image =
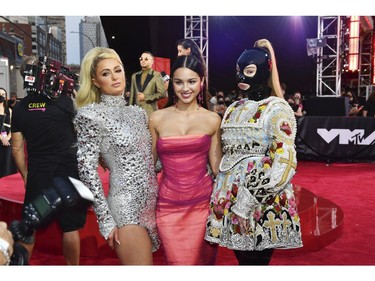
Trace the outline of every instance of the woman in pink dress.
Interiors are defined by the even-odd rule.
[[[204,240],[206,221],[209,211],[209,201],[213,186],[213,176],[217,175],[222,154],[220,128],[221,119],[219,115],[207,109],[205,79],[203,63],[193,56],[179,56],[173,64],[167,104],[165,108],[153,112],[150,118],[149,125],[152,137],[152,148],[155,164],[159,158],[163,168],[160,179],[156,214],[158,231],[167,265],[214,265],[218,247]]]

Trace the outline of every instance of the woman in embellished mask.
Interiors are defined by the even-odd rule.
[[[222,132],[223,157],[220,164],[220,169],[211,198],[211,211],[208,218],[205,239],[210,242],[215,243],[233,250],[240,265],[267,265],[270,261],[275,248],[285,249],[302,247],[300,223],[291,181],[294,175],[297,164],[294,142],[296,133],[296,122],[293,111],[283,97],[281,90],[273,48],[268,40],[262,39],[257,41],[253,47],[243,52],[237,60],[237,77],[238,87],[245,98],[231,104],[226,111],[221,124]]]
[[[147,126],[148,120],[145,110],[135,106],[125,106],[124,92],[126,84],[124,67],[118,55],[113,49],[96,47],[89,51],[83,59],[81,67],[81,85],[76,97],[76,103],[78,110],[75,122],[78,139],[78,158],[80,179],[93,192],[95,199],[93,206],[98,222],[101,235],[108,241],[109,246],[115,250],[121,264],[130,265],[151,265],[153,261],[152,252],[157,250],[159,246],[155,217],[155,211],[157,192],[157,182],[151,150],[151,137]],[[108,196],[106,197],[98,172],[99,159],[103,159],[105,165],[110,171]]]
[[[213,245],[204,240],[205,226],[209,210],[208,206],[213,185],[213,178],[209,173],[208,164],[215,176],[218,172],[218,167],[222,154],[220,138],[220,119],[219,115],[207,109],[204,67],[198,58],[191,56],[179,56],[173,64],[166,108],[154,112],[150,117],[150,127],[152,138],[152,149],[155,162],[159,158],[163,168],[159,185],[157,208],[157,225],[167,264],[174,265],[214,265],[218,246]]]

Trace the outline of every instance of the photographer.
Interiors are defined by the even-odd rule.
[[[0,265],[8,265],[10,261],[10,258],[13,253],[13,243],[14,243],[11,232],[7,229],[7,225],[4,221],[0,221]]]
[[[76,154],[76,137],[72,122],[75,112],[72,100],[67,93],[56,90],[62,80],[59,65],[45,57],[40,58],[28,57],[21,66],[20,71],[25,80],[24,86],[28,95],[20,101],[13,111],[12,125],[13,133],[12,153],[19,171],[24,181],[26,190],[23,207],[23,217],[25,213],[25,206],[42,194],[44,190],[49,188],[53,179],[58,176],[79,179]],[[54,217],[57,221],[63,233],[62,238],[62,250],[67,265],[78,265],[80,256],[80,240],[79,229],[83,227],[86,221],[87,206],[83,207],[78,205],[71,208],[65,209]],[[27,250],[30,258],[35,243],[35,239],[29,243],[22,243]],[[25,154],[25,146],[27,142],[26,150],[27,156]],[[56,86],[52,83],[56,81]]]

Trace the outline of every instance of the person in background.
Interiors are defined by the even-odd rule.
[[[74,121],[77,132],[78,142],[78,158],[80,179],[94,194],[93,208],[97,218],[101,235],[107,240],[109,246],[115,250],[121,264],[128,265],[150,265],[154,263],[152,253],[159,248],[159,242],[155,218],[155,210],[158,185],[151,150],[151,136],[147,126],[148,116],[143,108],[136,106],[127,106],[124,97],[126,82],[124,67],[120,57],[113,49],[97,47],[90,50],[85,56],[82,62],[80,75],[81,85],[76,97],[77,115]],[[108,196],[106,196],[98,171],[98,167],[101,162],[110,172]]]
[[[232,103],[231,98],[229,96],[225,96],[224,101],[226,108]]]
[[[124,98],[126,102],[126,104],[129,104],[130,94],[130,84],[127,79],[126,77],[126,85],[125,89]]]
[[[8,100],[8,106],[10,109],[14,109],[13,108],[17,103],[18,102],[17,97],[17,93],[13,93],[13,91],[10,95],[10,98]]]
[[[224,92],[220,90],[217,94],[217,104],[213,106],[213,107],[212,111],[215,112],[222,118],[227,108],[227,106],[225,102],[225,96]]]
[[[243,93],[239,92],[236,98],[237,101],[239,101],[243,99],[244,97]]]
[[[363,111],[362,115],[365,117],[375,117],[375,92],[374,92],[370,94],[363,107]]]
[[[216,88],[212,87],[210,87],[209,90],[209,96],[207,97],[209,101],[208,106],[209,110],[213,111],[215,106],[217,105],[218,101],[217,96],[217,92]]]
[[[0,178],[9,175],[17,173],[17,168],[15,164],[12,156],[11,147],[11,129],[12,109],[8,107],[7,98],[7,93],[4,88],[0,87]]]
[[[57,97],[53,95],[51,91],[44,90],[39,93],[31,91],[13,108],[12,123],[12,153],[17,167],[25,184],[26,189],[23,208],[31,203],[47,189],[51,186],[53,179],[58,176],[79,179],[76,151],[76,135],[73,125],[75,110],[72,99],[67,94],[63,93]],[[78,265],[80,261],[80,238],[79,229],[83,228],[86,221],[87,207],[78,204],[72,207],[64,208],[63,212],[59,212],[55,217],[62,232],[62,251],[67,265]],[[36,57],[26,57],[20,68],[21,76],[25,77],[25,72],[26,65],[36,65],[40,68],[40,63]],[[30,244],[23,245],[27,250],[30,258],[35,244],[35,240]]]
[[[285,100],[286,99],[287,101],[287,97],[288,97],[286,93],[287,86],[286,85],[284,82],[282,82],[280,83],[281,93]]]
[[[229,101],[227,105],[228,106],[233,102],[236,100],[237,95],[237,91],[234,89],[230,90],[230,91],[228,95],[226,95],[226,100],[228,100]]]
[[[291,182],[297,166],[296,152],[294,142],[296,134],[296,120],[292,110],[281,93],[280,85],[274,52],[270,42],[264,38],[255,42],[254,47],[245,50],[238,59],[236,68],[238,87],[246,97],[234,103],[228,107],[221,123],[222,134],[223,156],[219,167],[220,171],[216,179],[210,203],[211,208],[207,223],[205,240],[233,250],[240,265],[269,265],[274,249],[285,249],[302,247],[301,228],[296,201]]]
[[[159,72],[161,73],[162,79],[164,84],[164,88],[166,97],[162,99],[158,100],[157,104],[158,108],[158,109],[163,108],[164,108],[166,103],[167,103],[168,99],[167,97],[168,93],[168,89],[170,80],[170,76],[164,71]]]
[[[155,163],[159,158],[163,167],[160,180],[157,207],[157,225],[166,261],[169,265],[214,265],[218,248],[204,240],[204,236],[206,220],[209,210],[209,201],[212,190],[213,180],[210,170],[215,177],[218,172],[218,167],[222,154],[220,135],[220,119],[219,115],[207,109],[205,78],[204,68],[200,60],[193,56],[179,56],[172,66],[171,81],[166,108],[153,112],[150,118],[149,125],[152,137],[152,149]]]
[[[147,113],[149,115],[154,111],[158,109],[158,101],[166,97],[165,85],[160,72],[153,70],[152,67],[154,63],[154,57],[152,53],[145,50],[141,55],[139,59],[141,68],[141,71],[134,73],[131,78],[131,85],[130,90],[129,105],[137,105],[144,109]]]
[[[124,98],[127,103],[128,103],[130,95],[130,91],[125,91]]]
[[[301,117],[305,115],[306,113],[304,110],[302,100],[301,92],[298,91],[294,92],[292,99],[293,97],[294,104],[292,108],[294,112],[295,117]]]
[[[205,72],[206,74],[206,67],[204,58],[201,50],[197,44],[196,43],[196,42],[191,39],[187,38],[183,38],[185,39],[181,39],[176,42],[177,52],[177,56],[185,56],[192,55],[199,59],[202,64],[203,64]]]
[[[4,88],[0,87],[0,138],[1,142],[0,144],[3,146],[10,146],[10,142],[9,142],[11,137],[10,133],[11,123],[11,121],[10,123],[12,111],[7,105],[7,92]],[[0,172],[0,176],[1,178],[1,174]]]
[[[363,108],[364,107],[360,105],[358,99],[351,89],[349,88],[345,88],[345,92],[340,96],[344,97],[348,97],[349,101],[349,106],[348,115],[351,116],[355,116],[359,115],[361,111]]]
[[[7,223],[3,221],[0,221],[0,265],[9,265],[11,257],[13,253],[13,249],[14,241],[12,235],[12,233],[8,230],[7,225]]]

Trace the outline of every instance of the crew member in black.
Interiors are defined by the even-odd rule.
[[[76,137],[72,121],[75,114],[73,102],[70,96],[63,94],[60,96],[51,98],[50,93],[44,91],[40,93],[28,92],[27,96],[20,101],[13,111],[12,126],[12,136],[13,140],[12,147],[13,157],[25,183],[26,190],[24,202],[24,206],[29,202],[31,202],[42,193],[44,189],[50,188],[51,182],[54,177],[61,176],[65,177],[69,176],[73,178],[79,179],[76,152]],[[59,224],[63,233],[62,238],[62,250],[67,265],[78,265],[80,254],[80,240],[79,229],[83,227],[86,221],[86,216],[87,209],[76,204],[73,208],[65,208],[59,213],[57,213],[55,217]],[[30,258],[33,249],[34,243],[24,246],[28,250]],[[21,76],[23,74],[25,63],[21,69]],[[33,59],[28,59],[27,64],[32,63]],[[27,157],[25,154],[24,146],[26,146]]]

